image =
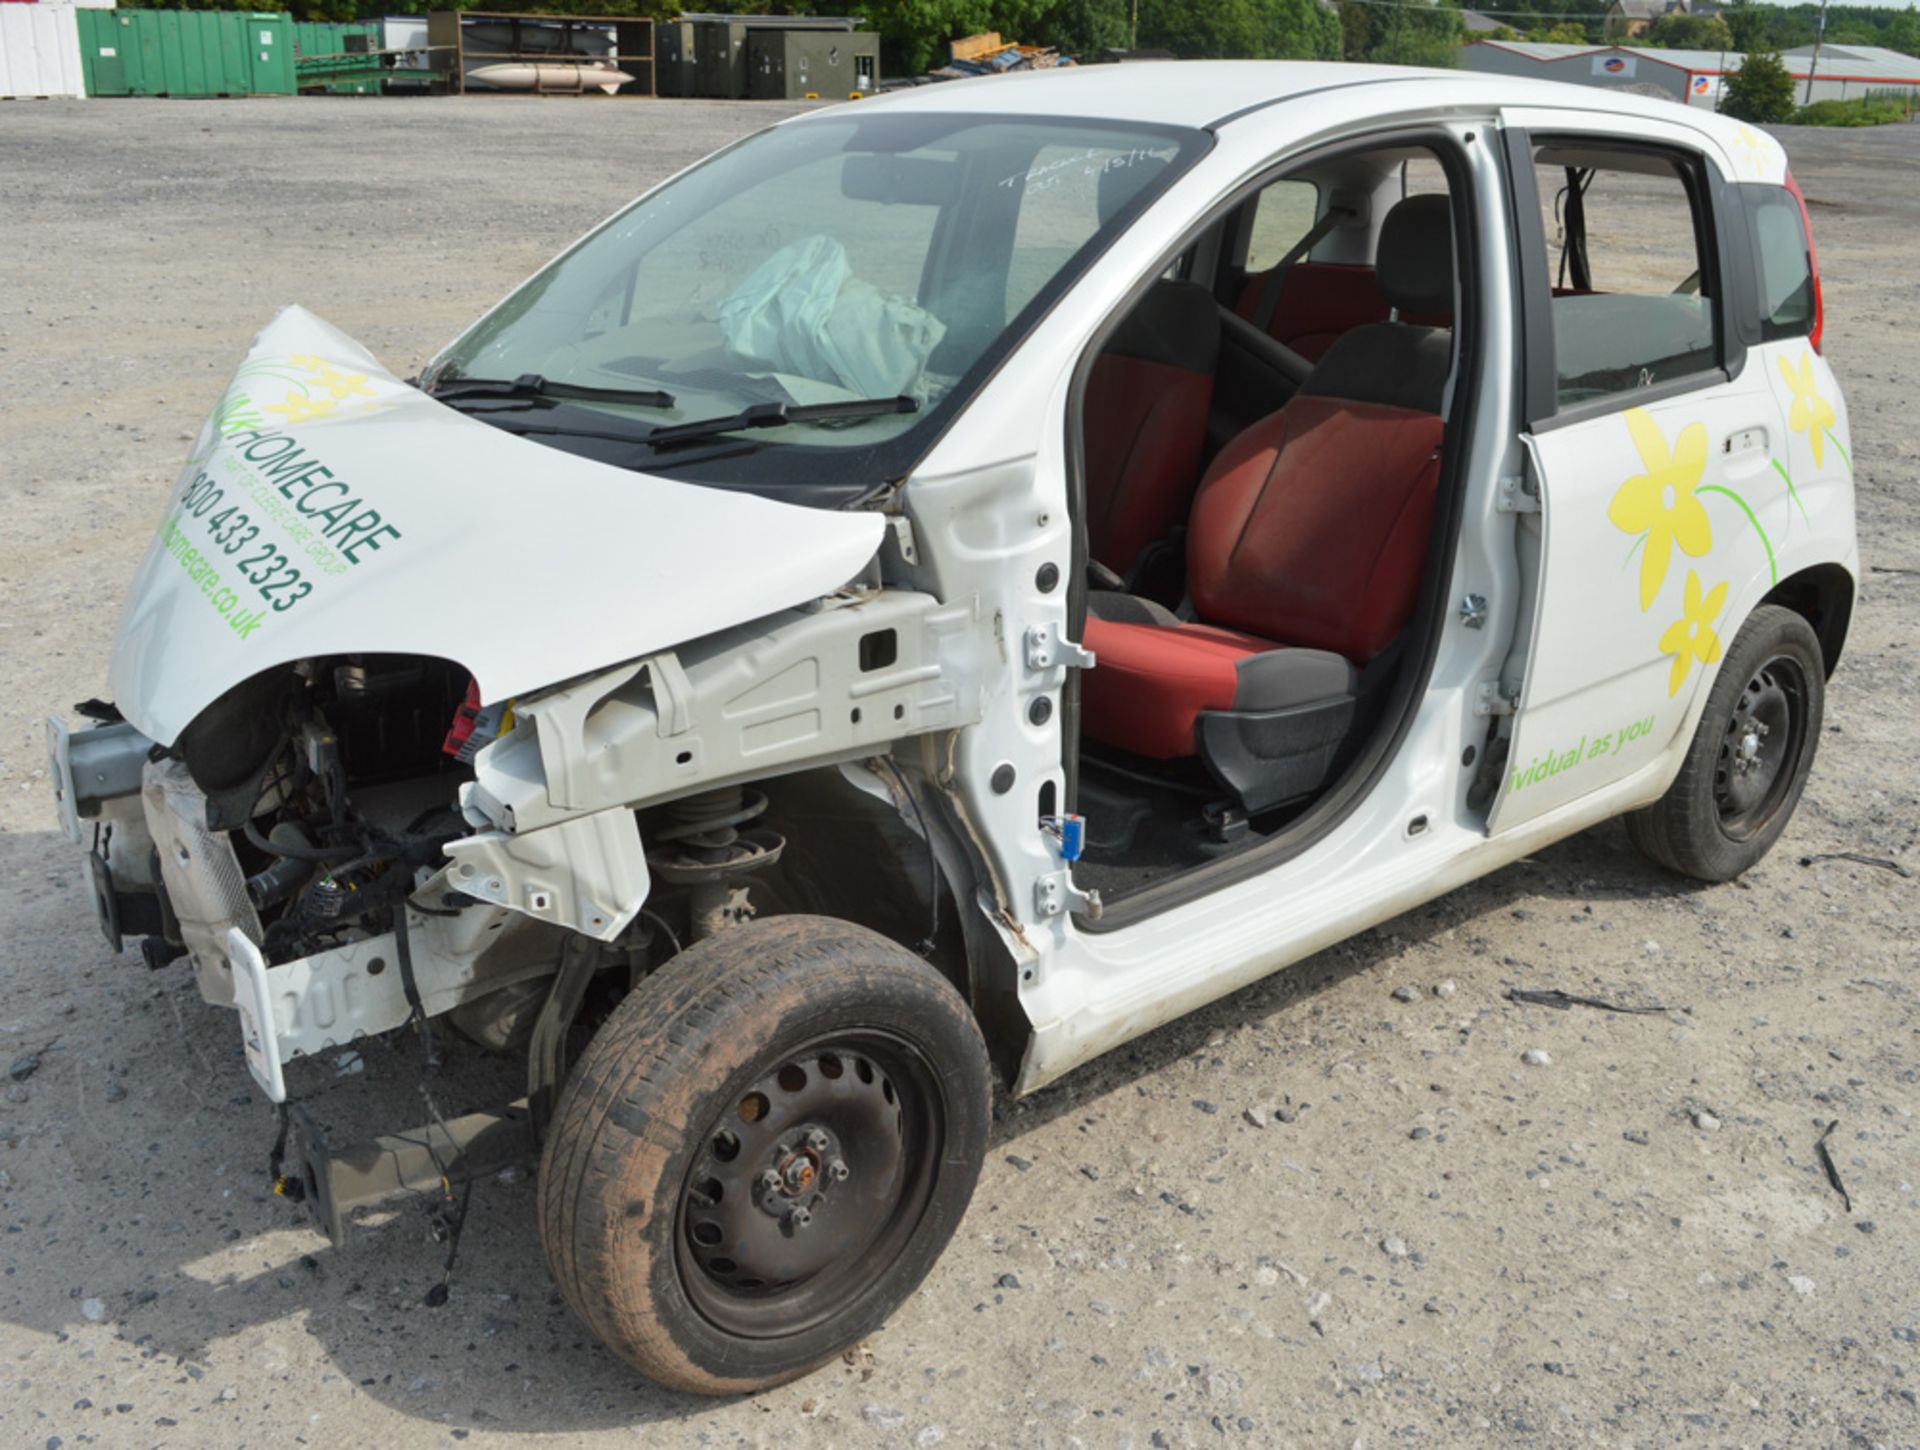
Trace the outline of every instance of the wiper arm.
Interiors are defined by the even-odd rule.
[[[907,395],[880,399],[862,399],[810,405],[797,405],[785,402],[764,402],[748,406],[735,414],[668,425],[653,430],[640,441],[655,448],[696,441],[729,432],[784,426],[790,424],[914,413],[920,408],[917,400]]]
[[[443,402],[466,397],[489,397],[534,399],[545,398],[578,401],[624,403],[663,408],[673,408],[675,400],[671,394],[659,390],[604,388],[551,381],[537,374],[528,373],[511,380],[501,379],[463,378],[449,380],[436,386],[430,396]]]

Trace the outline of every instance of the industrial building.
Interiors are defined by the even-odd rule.
[[[1739,70],[1745,56],[1738,52],[1484,40],[1463,47],[1463,66],[1470,71],[1549,80],[1619,90],[1710,108],[1717,107],[1725,77]],[[1920,59],[1878,47],[1826,45],[1815,60],[1813,46],[1785,54],[1782,59],[1796,82],[1795,102],[1859,98],[1870,93],[1898,95],[1920,102]]]

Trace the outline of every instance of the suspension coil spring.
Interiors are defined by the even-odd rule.
[[[766,829],[741,829],[768,811],[765,793],[745,787],[727,787],[705,792],[666,804],[649,830],[656,847],[648,852],[649,867],[663,883],[688,888],[691,931],[696,941],[752,915],[744,888],[735,884],[742,875],[775,864],[785,846],[784,837]]]

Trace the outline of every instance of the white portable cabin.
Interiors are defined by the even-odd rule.
[[[0,4],[0,98],[80,98],[86,93],[74,4]]]

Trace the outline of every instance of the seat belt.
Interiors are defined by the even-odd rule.
[[[1270,269],[1263,284],[1252,322],[1264,333],[1270,334],[1270,325],[1282,293],[1287,275],[1293,266],[1334,229],[1356,214],[1349,208],[1334,206]]]

